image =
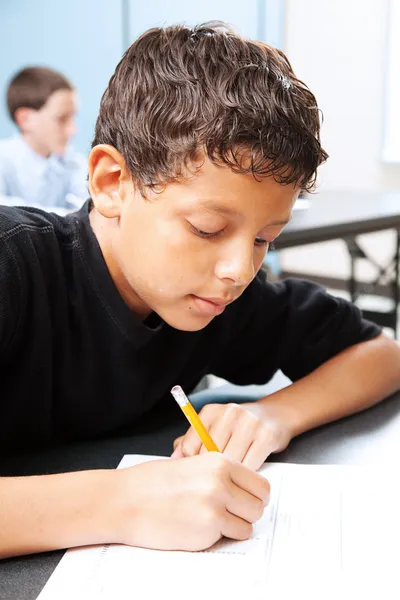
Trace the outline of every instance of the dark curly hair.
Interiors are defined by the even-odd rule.
[[[102,98],[93,144],[111,144],[122,154],[138,188],[145,195],[146,188],[182,180],[186,171],[202,151],[213,162],[227,165],[236,172],[253,174],[256,179],[272,175],[281,184],[297,184],[301,189],[311,191],[315,183],[317,167],[328,158],[320,143],[320,115],[315,97],[303,82],[297,79],[286,56],[280,51],[262,42],[245,40],[224,23],[212,22],[195,27],[175,26],[148,30],[136,40],[126,52],[117,67]]]

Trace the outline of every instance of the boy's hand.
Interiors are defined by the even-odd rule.
[[[179,461],[171,460],[157,460],[143,463],[134,467],[115,471],[113,493],[118,505],[112,510],[118,522],[115,542],[138,546],[159,549],[196,551],[208,548],[223,536],[242,541],[251,536],[253,523],[260,518],[269,499],[269,484],[265,478],[240,464],[232,461],[219,453],[213,452]]]
[[[271,453],[284,450],[290,442],[291,436],[288,426],[277,416],[268,415],[264,407],[258,402],[239,404],[211,404],[204,406],[199,415],[203,423],[221,452],[232,459],[240,462],[252,469],[257,470]],[[172,458],[181,458],[195,455],[206,451],[193,427],[190,427],[186,434],[175,440]]]

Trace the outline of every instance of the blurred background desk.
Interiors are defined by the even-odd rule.
[[[392,306],[389,311],[363,310],[364,316],[382,326],[392,328],[396,333],[397,327],[397,310],[399,302],[399,291],[398,287],[400,242],[400,192],[322,192],[308,198],[310,207],[294,211],[292,220],[275,243],[276,250],[342,238],[346,244],[349,253],[351,273],[348,283],[348,290],[352,301],[356,302],[361,294],[373,292],[382,282],[390,287]],[[393,228],[397,233],[395,247],[388,265],[382,266],[369,254],[358,245],[356,238],[362,234],[376,232]],[[355,273],[356,262],[361,259],[369,261],[376,268],[377,276],[366,288],[361,289],[357,284]]]

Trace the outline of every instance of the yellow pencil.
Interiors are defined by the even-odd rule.
[[[200,419],[198,415],[184,392],[181,387],[177,385],[172,388],[171,393],[175,399],[190,423],[196,431],[205,448],[209,451],[219,452],[218,448]]]

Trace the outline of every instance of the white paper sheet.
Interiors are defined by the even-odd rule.
[[[39,597],[39,600],[85,599],[116,600],[141,599],[179,600],[184,598],[190,600],[256,600],[260,599],[285,600],[290,598],[313,600],[381,598],[387,600],[400,598],[399,572],[400,558],[400,496],[399,485],[390,474],[352,467],[267,464],[260,470],[271,482],[271,499],[262,519],[255,525],[252,538],[241,543],[223,539],[208,551],[194,553],[157,551],[114,545],[71,550],[66,553]],[[157,457],[124,456],[120,469]]]

